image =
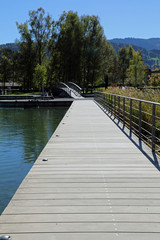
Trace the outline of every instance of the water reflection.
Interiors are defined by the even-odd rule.
[[[3,210],[10,200],[19,185],[27,173],[51,136],[61,120],[68,108],[34,108],[32,109],[0,109],[0,169],[1,173],[0,182],[0,215]]]

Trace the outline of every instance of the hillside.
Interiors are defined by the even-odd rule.
[[[0,49],[3,49],[1,48],[6,47],[14,51],[18,51],[18,44],[16,43],[6,43],[8,44],[4,44],[0,45]]]
[[[118,53],[118,49],[124,46],[125,45],[127,48],[130,44],[132,45],[135,51],[140,50],[142,54],[144,61],[148,66],[148,67],[152,69],[156,67],[160,68],[160,50],[157,49],[147,50],[143,47],[138,46],[130,43],[125,44],[126,43],[117,43],[111,40],[110,41],[117,53]],[[118,41],[117,39],[116,41]]]
[[[114,43],[127,44],[129,44],[141,47],[146,49],[147,50],[151,50],[153,49],[160,50],[160,38],[152,38],[148,39],[134,38],[126,38],[122,39],[120,38],[117,38],[109,40]]]
[[[156,42],[156,38],[155,41],[152,42],[152,46],[155,47],[151,50],[146,50],[145,46],[147,45],[145,43],[143,47],[140,47],[142,46],[132,44],[129,40],[130,39],[134,40],[132,39],[134,38],[118,39],[119,38],[111,40],[110,41],[117,53],[118,53],[118,49],[125,45],[126,46],[128,47],[130,43],[132,45],[135,51],[140,50],[142,54],[144,61],[148,66],[149,68],[153,68],[156,67],[160,68],[160,46],[159,49],[156,49],[156,46],[158,46],[158,37]],[[18,44],[16,43],[8,43],[6,44],[0,45],[0,49],[4,48],[2,47],[7,47],[15,51],[18,51]],[[128,43],[123,42],[123,40],[128,41]],[[146,41],[146,39],[140,39],[142,40]],[[155,45],[153,44],[153,42],[155,43],[157,44]],[[160,38],[159,40],[159,45],[160,43]],[[136,43],[136,39],[134,39]],[[120,42],[117,41],[121,40],[120,41]],[[141,42],[142,44],[142,41]]]

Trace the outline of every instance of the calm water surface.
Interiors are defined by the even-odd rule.
[[[40,153],[46,144],[61,120],[68,109],[64,107],[65,108],[43,108],[21,109],[0,109],[0,215],[10,200],[20,184],[34,163]]]

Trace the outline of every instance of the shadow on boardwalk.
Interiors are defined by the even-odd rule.
[[[132,142],[145,156],[157,169],[159,172],[160,170],[160,166],[159,162],[160,158],[155,152],[151,152],[153,151],[140,139],[124,125],[121,121],[116,118],[99,104],[96,101],[96,103],[101,109],[111,120],[115,124],[116,124],[119,129],[125,134],[127,138],[129,138]]]

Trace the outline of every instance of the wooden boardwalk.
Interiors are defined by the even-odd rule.
[[[22,183],[11,201],[3,213],[0,217],[0,235],[6,234],[11,236],[12,240],[42,240],[46,239],[57,240],[117,240],[160,240],[160,173],[141,152],[104,113],[92,100],[78,100],[73,103],[50,140],[38,158],[31,170]],[[42,161],[43,158],[48,158],[48,161]]]

